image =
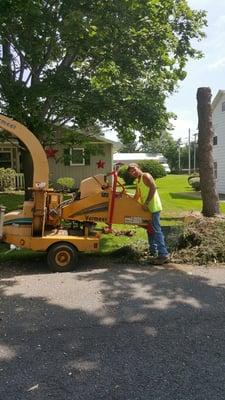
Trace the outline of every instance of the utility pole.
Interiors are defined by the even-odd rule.
[[[195,137],[194,144],[194,173],[196,170],[196,154],[197,142],[196,138],[198,135],[198,133],[194,133],[194,139]]]
[[[180,149],[180,145],[179,143],[178,150],[178,167],[180,173],[181,168],[181,164]]]
[[[178,169],[180,173],[181,167],[181,138],[179,138],[177,142],[178,146]]]
[[[194,172],[196,172],[196,147],[197,143],[196,138],[198,134],[199,133],[196,133],[192,136],[194,136]]]
[[[190,176],[191,173],[191,142],[190,137],[191,139],[190,127],[188,130],[188,172]]]

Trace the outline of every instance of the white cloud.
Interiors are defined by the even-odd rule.
[[[222,56],[224,57],[218,59],[213,63],[208,66],[208,69],[213,70],[217,70],[223,68],[224,68],[225,64],[225,56]]]
[[[184,143],[188,141],[189,128],[190,129],[191,137],[197,130],[197,123],[194,119],[184,118],[182,116],[178,116],[177,120],[175,120],[171,121],[172,124],[174,128],[175,129],[171,132],[175,140],[178,140],[180,137]]]

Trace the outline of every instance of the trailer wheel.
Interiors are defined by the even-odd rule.
[[[67,243],[61,242],[63,243],[58,243],[51,246],[48,251],[47,258],[48,264],[50,268],[53,272],[65,272],[72,271],[76,267],[78,260],[78,253],[75,247],[69,243]]]

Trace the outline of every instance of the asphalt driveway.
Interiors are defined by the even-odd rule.
[[[109,261],[104,265],[104,261],[97,258],[87,258],[78,272],[59,274],[50,274],[45,266],[40,266],[38,262],[31,266],[4,265],[0,267],[0,400],[91,400],[95,399],[116,400],[187,400],[192,399],[213,400],[225,398],[225,267],[205,268],[187,266],[179,267],[175,266],[157,267],[113,264]]]

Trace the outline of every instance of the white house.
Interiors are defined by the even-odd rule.
[[[164,167],[166,172],[171,172],[169,166],[167,162],[167,160],[161,153],[155,154],[137,152],[133,153],[120,153],[118,152],[113,154],[113,160],[114,164],[120,164],[118,163],[124,164],[128,164],[134,162],[134,163],[138,163],[141,161],[155,160],[161,163]]]
[[[214,134],[213,141],[213,148],[214,168],[216,180],[217,190],[219,194],[225,194],[225,90],[219,90],[212,102],[212,122]]]

